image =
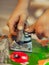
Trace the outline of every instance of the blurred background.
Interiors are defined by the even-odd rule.
[[[17,3],[17,0],[0,0],[0,17],[7,18],[9,18],[10,15],[14,9]]]
[[[7,22],[10,16],[15,8],[17,4],[18,0],[0,0],[0,30],[8,29],[6,26],[6,22]],[[31,0],[30,7],[29,6],[29,11],[30,15],[28,21],[32,23],[34,23],[44,12],[48,7],[49,9],[49,0]],[[0,33],[2,32],[1,30]],[[4,30],[4,32],[5,32],[5,31]]]
[[[17,1],[19,0],[0,0],[0,17],[7,18],[8,19],[12,12],[15,8],[17,4]],[[32,0],[30,6],[30,7],[33,11],[33,8],[37,8],[44,7],[44,8],[49,7],[49,0]]]

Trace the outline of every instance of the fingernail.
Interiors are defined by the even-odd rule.
[[[18,26],[18,27],[19,30],[23,30],[23,27],[22,26]]]
[[[24,31],[28,31],[29,29],[28,28]]]

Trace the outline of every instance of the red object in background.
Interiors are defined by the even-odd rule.
[[[28,58],[29,59],[28,55],[23,52],[14,52],[10,54],[10,59],[15,62],[19,63],[23,63],[28,62]]]

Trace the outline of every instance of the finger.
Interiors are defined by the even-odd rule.
[[[48,42],[48,40],[42,40],[41,43],[42,46],[47,46]]]
[[[34,24],[30,26],[25,29],[26,32],[31,32],[35,33]]]
[[[13,31],[15,30],[15,26],[14,25],[18,22],[19,18],[18,16],[17,18],[13,19],[13,21],[10,20],[9,25],[9,32],[13,35],[17,35],[17,32]]]
[[[38,41],[42,46],[46,46],[48,42],[48,40],[45,40],[37,39],[37,43]]]
[[[20,18],[20,20],[18,24],[18,28],[19,30],[23,30],[24,29],[24,25],[26,21],[27,18],[26,15],[21,15]]]

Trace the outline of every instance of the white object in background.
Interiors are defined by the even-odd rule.
[[[36,20],[33,16],[29,16],[27,20],[28,25],[32,25],[33,24],[37,21]]]
[[[33,0],[36,2],[44,2],[49,0]]]
[[[35,11],[35,17],[37,17],[37,18],[41,16],[42,15],[44,10],[43,9],[39,9]]]

